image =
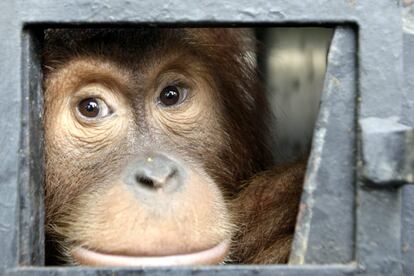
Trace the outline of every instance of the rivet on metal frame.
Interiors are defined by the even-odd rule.
[[[399,118],[395,117],[383,118],[369,117],[359,121],[361,131],[362,147],[362,173],[363,183],[368,186],[380,188],[397,187],[408,184],[414,184],[414,129],[398,122]]]

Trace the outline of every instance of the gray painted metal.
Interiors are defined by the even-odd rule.
[[[72,1],[38,0],[21,0],[17,2],[21,8],[19,16],[24,23],[59,24],[65,23],[77,25],[87,23],[103,24],[114,23],[118,24],[145,23],[156,25],[161,23],[208,24],[236,23],[241,24],[256,23],[292,23],[296,24],[311,23],[339,23],[358,22],[361,27],[372,30],[376,29],[381,30],[380,26],[386,25],[391,22],[400,20],[400,14],[393,14],[392,18],[383,17],[382,9],[388,15],[391,10],[398,11],[399,4],[397,0],[363,1],[343,0],[339,1],[317,0],[288,1],[266,0],[257,0],[253,2],[248,0],[224,0],[220,1],[214,0],[195,1],[187,0],[166,2],[161,0],[146,1],[122,0],[118,1],[106,0],[76,0]],[[389,26],[384,31],[393,36],[391,29],[398,29],[401,23],[393,27]]]
[[[42,84],[40,48],[40,41],[37,39],[42,36],[33,29],[23,31],[22,52],[23,56],[22,65],[22,118],[21,143],[21,150],[19,155],[20,163],[19,179],[20,195],[20,258],[19,263],[22,265],[39,264],[44,263],[44,237],[43,186],[38,184],[43,182],[43,133],[42,129],[43,101]]]
[[[404,37],[403,54],[404,66],[405,96],[403,114],[401,122],[411,127],[414,127],[414,1],[407,1],[403,11],[403,23]],[[406,186],[402,188],[403,197],[402,216],[402,254],[404,266],[404,275],[414,275],[414,224],[414,210],[413,206],[414,192],[414,186]]]
[[[358,153],[357,162],[358,168],[357,203],[356,212],[357,216],[356,233],[356,259],[361,269],[368,275],[402,275],[401,246],[401,189],[373,189],[365,186],[364,172],[365,166],[362,148],[366,147],[368,141],[362,139],[368,134],[364,132],[363,124],[367,118],[388,118],[396,115],[401,117],[404,100],[402,95],[403,87],[402,44],[403,40],[402,31],[390,33],[390,29],[383,34],[374,21],[370,23],[376,26],[369,33],[360,28],[359,55],[359,87],[358,112],[359,124],[357,144]],[[373,18],[380,20],[384,13],[394,13],[397,5],[385,5],[382,10],[372,11]],[[393,24],[402,30],[401,19],[396,17],[387,22],[387,26]],[[387,39],[393,39],[392,43]]]
[[[0,40],[1,57],[0,68],[1,81],[0,82],[0,113],[2,116],[1,122],[0,155],[2,159],[0,163],[0,247],[3,251],[0,255],[0,273],[7,267],[12,267],[17,266],[19,250],[18,242],[19,220],[18,176],[19,164],[19,153],[20,147],[19,143],[20,127],[22,119],[21,109],[22,105],[21,89],[20,85],[21,77],[21,24],[16,16],[17,12],[13,1],[0,1],[0,10],[4,11],[0,17],[0,33],[3,39]]]
[[[92,276],[97,275],[101,276],[126,275],[154,275],[158,276],[175,275],[215,275],[220,276],[235,275],[256,276],[254,275],[272,276],[270,275],[288,276],[292,275],[299,276],[307,276],[311,275],[326,276],[346,276],[355,275],[355,266],[349,266],[337,265],[329,266],[286,266],[282,265],[254,266],[242,266],[227,265],[225,266],[210,266],[186,268],[161,268],[145,269],[117,268],[113,269],[107,268],[103,268],[97,269],[81,267],[76,267],[40,268],[25,268],[9,270],[7,275],[14,276],[24,276],[41,275],[50,276],[61,275],[67,276],[88,275]]]
[[[400,76],[402,79],[405,75],[405,82],[404,89],[399,90],[399,96],[393,96],[394,101],[382,106],[389,107],[394,114],[389,117],[382,115],[381,118],[372,117],[368,117],[360,121],[362,132],[362,157],[364,165],[363,172],[364,182],[368,185],[381,187],[392,186],[400,186],[406,184],[414,184],[414,116],[413,110],[414,106],[414,97],[412,92],[414,71],[413,72],[414,54],[413,41],[414,25],[414,2],[410,0],[406,1],[402,1],[404,8],[402,11],[402,18],[404,34],[403,45],[397,45],[402,47],[403,51],[402,55],[404,62],[404,69]],[[378,99],[382,99],[382,94],[380,89],[376,94]],[[385,79],[386,76],[386,70],[382,70],[382,74]],[[388,67],[388,71],[393,69]]]
[[[414,128],[398,123],[399,117],[397,116],[386,118],[367,118],[360,121],[362,133],[362,156],[364,165],[363,172],[364,182],[368,185],[382,187],[392,186],[396,187],[407,184],[414,184],[414,176],[413,172],[414,164]]]
[[[353,260],[354,239],[355,177],[355,142],[356,75],[356,40],[354,29],[347,27],[338,27],[332,41],[328,58],[328,63],[318,120],[317,121],[313,138],[312,152],[309,160],[307,173],[301,202],[293,248],[290,259],[291,264],[314,264],[347,263]]]
[[[188,0],[181,1],[89,0],[60,1],[50,0],[2,0],[0,4],[0,33],[2,38],[0,42],[0,73],[1,154],[3,158],[0,164],[0,267],[1,275],[72,275],[153,274],[157,275],[176,274],[211,274],[310,275],[400,275],[404,272],[410,275],[413,270],[410,247],[413,243],[412,235],[414,216],[413,205],[407,203],[412,192],[409,187],[399,188],[368,186],[364,172],[370,161],[364,157],[363,151],[373,140],[362,138],[370,134],[364,124],[368,118],[379,120],[397,116],[402,124],[413,127],[413,90],[412,77],[406,76],[407,91],[403,89],[403,69],[413,72],[412,35],[406,32],[404,47],[400,2],[396,0],[333,1],[315,0],[292,0],[288,1],[266,0],[208,0],[200,2]],[[299,218],[291,262],[306,264],[295,266],[224,266],[193,268],[136,269],[49,268],[34,267],[43,263],[43,227],[41,207],[43,200],[41,188],[42,175],[41,158],[42,140],[40,115],[42,98],[40,88],[41,72],[37,55],[38,43],[35,29],[62,25],[90,24],[94,25],[147,24],[151,25],[176,24],[198,25],[313,24],[348,25],[353,28],[338,28],[335,38],[352,48],[342,51],[332,48],[329,67],[330,76],[339,76],[341,88],[335,89],[333,78],[327,80],[324,102],[324,113],[319,116],[318,127],[313,146],[314,151],[310,160],[306,190],[301,202],[303,217]],[[354,61],[352,35],[357,37],[357,60],[354,71],[348,68]],[[330,125],[337,123],[349,129],[349,138],[344,138],[339,133],[344,129]],[[342,160],[345,172],[338,172]],[[356,136],[353,152],[348,151]],[[326,128],[325,138],[317,136]],[[325,113],[337,117],[326,120]],[[344,60],[343,68],[334,62]],[[343,109],[334,99],[344,102]],[[356,189],[356,199],[349,195]],[[344,91],[343,96],[331,92]],[[357,88],[353,89],[355,73]],[[351,176],[355,165],[358,170]],[[352,100],[357,107],[352,109]],[[359,127],[354,126],[358,119]],[[356,211],[352,210],[355,201]],[[403,56],[406,60],[403,68]]]

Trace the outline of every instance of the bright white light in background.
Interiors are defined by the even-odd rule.
[[[327,52],[332,38],[333,30],[329,28],[316,28],[312,27],[296,28],[281,27],[268,29],[265,36],[265,46],[267,50],[265,61],[266,83],[268,95],[272,110],[277,120],[277,128],[272,130],[277,150],[274,155],[277,162],[298,158],[308,150],[312,137],[315,122],[318,114],[326,67]]]

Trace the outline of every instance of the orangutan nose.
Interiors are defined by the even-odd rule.
[[[126,171],[126,178],[124,179],[127,184],[138,186],[138,188],[149,191],[160,192],[173,192],[179,188],[184,182],[183,168],[176,162],[164,155],[160,154],[152,154],[136,159],[127,166]]]

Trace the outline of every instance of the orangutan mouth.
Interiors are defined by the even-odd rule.
[[[213,247],[200,251],[185,254],[181,254],[162,256],[130,256],[116,255],[101,253],[87,249],[81,246],[75,248],[71,253],[78,264],[89,266],[175,266],[198,265],[213,265],[221,263],[227,255],[229,250],[229,241],[226,240]]]

